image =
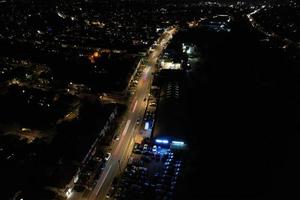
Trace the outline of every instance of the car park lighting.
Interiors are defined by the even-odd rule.
[[[172,143],[173,145],[182,146],[184,145],[184,142],[180,141],[172,141]]]
[[[168,144],[170,142],[167,140],[156,139],[155,142],[157,143]]]

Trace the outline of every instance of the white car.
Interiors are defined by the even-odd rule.
[[[144,144],[143,149],[143,151],[147,151],[148,149],[148,144]]]
[[[104,157],[107,162],[110,158],[111,156],[111,153],[106,153],[105,157]]]
[[[151,103],[148,105],[152,106],[156,106],[156,103]]]
[[[155,145],[153,145],[152,150],[153,152],[157,152],[157,146]]]

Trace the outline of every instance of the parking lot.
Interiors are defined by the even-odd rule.
[[[146,143],[142,144],[135,144],[134,150],[127,167],[125,171],[121,176],[117,184],[113,185],[106,197],[109,199],[123,200],[124,199],[133,199],[138,200],[140,199],[171,200],[173,196],[177,184],[178,178],[181,175],[183,162],[181,154],[173,151],[166,147],[157,146],[150,143]]]

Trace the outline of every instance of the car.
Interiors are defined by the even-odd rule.
[[[175,185],[171,185],[170,187],[170,191],[173,191],[175,189]]]
[[[139,167],[138,169],[141,171],[148,171],[148,168],[144,167]]]
[[[106,153],[104,158],[107,162],[110,158],[111,156],[111,153],[109,151],[108,153]]]
[[[169,152],[168,155],[169,157],[173,157],[174,156],[173,152]]]
[[[106,199],[110,199],[111,195],[110,197],[110,194],[106,194],[105,198],[106,196]]]
[[[150,103],[149,106],[156,106],[156,103]]]
[[[178,164],[182,164],[182,161],[180,160],[178,160],[174,163]]]
[[[179,172],[181,170],[180,167],[176,167],[175,170],[177,172]]]
[[[174,174],[174,176],[176,176],[180,175],[180,172],[178,171],[177,170]]]
[[[115,135],[114,138],[114,140],[118,141],[120,138],[120,136],[119,135]]]
[[[143,152],[139,149],[135,149],[134,148],[133,153],[137,154],[141,154]]]
[[[115,187],[111,186],[113,187],[110,187],[110,188],[107,194],[106,193],[106,198],[109,199],[114,195],[115,191]]]
[[[142,145],[138,143],[135,143],[134,148],[135,149],[143,150],[142,149]]]
[[[177,167],[180,167],[181,165],[181,163],[178,163],[173,166]]]
[[[140,124],[141,118],[142,117],[138,117],[136,123],[138,126]]]
[[[97,157],[94,157],[94,160],[98,161],[98,162],[102,160],[103,159],[99,156],[95,156]]]
[[[174,169],[174,167],[170,165],[165,165],[163,169],[167,171],[173,171]],[[177,171],[179,171],[178,169]]]
[[[171,185],[175,186],[176,185],[176,181],[172,181],[171,184]]]
[[[153,152],[157,152],[157,146],[155,145],[153,145],[152,150]]]
[[[164,173],[162,176],[163,179],[170,180],[172,178],[171,173]]]
[[[144,144],[143,149],[143,151],[147,151],[148,149],[148,144]]]

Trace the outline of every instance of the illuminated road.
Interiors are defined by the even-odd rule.
[[[270,37],[273,35],[267,32],[254,20],[253,16],[258,13],[263,9],[265,8],[265,5],[263,5],[263,6],[259,8],[248,14],[247,15],[248,19],[252,26],[252,27],[256,28],[267,36]]]
[[[258,13],[262,11],[261,10],[265,9],[266,6],[264,4],[263,6],[259,8],[248,14],[247,13],[247,17],[253,28],[255,28],[266,36],[268,37],[272,37],[278,39],[280,39],[283,43],[282,45],[281,43],[281,48],[285,48],[289,45],[293,45],[298,46],[299,49],[300,47],[300,45],[296,42],[291,40],[291,39],[281,36],[280,36],[274,32],[268,32],[265,28],[255,21],[254,17],[253,16]]]
[[[142,118],[146,108],[146,102],[143,98],[147,97],[150,90],[152,79],[153,78],[152,73],[155,72],[155,65],[159,56],[168,43],[172,36],[177,30],[176,28],[170,28],[163,33],[157,42],[157,47],[149,55],[147,59],[148,62],[139,81],[134,94],[131,101],[127,112],[125,115],[124,121],[121,126],[121,132],[119,141],[115,141],[115,144],[113,145],[110,159],[107,162],[103,171],[94,188],[89,194],[84,197],[78,193],[73,194],[69,199],[76,200],[100,200],[104,199],[115,176],[119,173],[124,169],[126,165],[133,148],[134,142],[134,135],[138,132],[140,127],[136,123],[138,118]]]

